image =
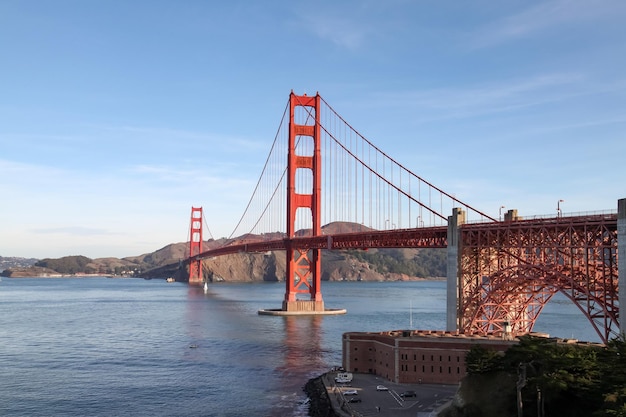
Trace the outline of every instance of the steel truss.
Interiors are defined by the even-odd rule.
[[[572,217],[558,217],[553,219],[521,220],[484,224],[468,224],[461,227],[458,307],[459,329],[465,333],[501,334],[508,330],[512,335],[530,333],[544,306],[557,292],[561,292],[575,304],[589,320],[603,342],[619,334],[618,309],[617,214],[607,215]]]

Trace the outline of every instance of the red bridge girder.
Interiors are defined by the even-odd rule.
[[[296,237],[291,239],[269,240],[253,240],[239,241],[229,245],[205,251],[188,259],[192,261],[241,252],[263,252],[277,250],[285,250],[291,241],[291,248],[300,250],[313,249],[341,250],[348,249],[387,248],[447,248],[447,227],[427,227],[429,228],[403,229],[388,231],[375,231],[304,237]]]

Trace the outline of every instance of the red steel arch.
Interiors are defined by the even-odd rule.
[[[573,302],[589,320],[601,339],[606,342],[619,334],[618,313],[617,225],[616,215],[600,215],[523,221],[513,221],[495,225],[464,225],[461,229],[460,279],[458,315],[459,319],[459,330],[469,333],[476,332],[484,334],[505,332],[507,324],[512,334],[521,334],[531,332],[542,309],[555,293],[561,292]]]

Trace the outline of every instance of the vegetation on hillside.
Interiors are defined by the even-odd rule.
[[[46,268],[62,275],[88,274],[125,275],[133,275],[147,266],[146,264],[117,259],[118,258],[102,258],[94,260],[84,256],[69,256],[55,259],[47,258],[43,259],[35,263],[35,267]]]
[[[39,261],[35,264],[35,266],[47,268],[54,270],[61,274],[93,273],[97,271],[92,271],[87,265],[92,262],[92,259],[82,256],[69,256],[56,259],[46,258]]]
[[[393,273],[404,274],[409,276],[422,278],[433,277],[446,277],[446,251],[442,249],[421,249],[409,251],[402,249],[385,249],[383,250],[373,250],[369,251],[357,250],[349,251],[349,255],[352,256],[360,261],[368,263],[373,270],[382,274],[389,273]],[[410,253],[410,257],[407,257],[407,253]]]
[[[520,343],[507,350],[505,354],[499,354],[478,345],[472,348],[466,358],[468,377],[464,382],[462,392],[465,402],[464,407],[455,411],[457,416],[470,417],[513,416],[518,414],[518,387],[521,394],[520,406],[525,417],[539,417],[559,415],[577,417],[626,417],[626,343],[622,340],[613,340],[606,346],[556,343],[553,339],[526,336],[520,339]]]

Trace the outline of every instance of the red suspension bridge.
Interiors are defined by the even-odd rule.
[[[496,334],[522,334],[530,332],[543,308],[558,291],[576,304],[605,342],[625,331],[619,327],[619,271],[626,272],[626,199],[619,200],[617,211],[566,216],[559,211],[557,216],[548,218],[522,218],[512,209],[500,221],[460,200],[410,171],[356,131],[319,95],[310,96],[291,93],[263,171],[243,215],[225,245],[207,250],[204,245],[202,208],[192,208],[188,265],[190,285],[202,285],[206,280],[202,265],[204,259],[242,252],[286,251],[286,289],[281,311],[287,314],[323,314],[328,311],[324,305],[321,288],[321,250],[383,248],[447,248],[447,330],[465,333]],[[330,225],[353,224],[351,228],[338,233]]]

